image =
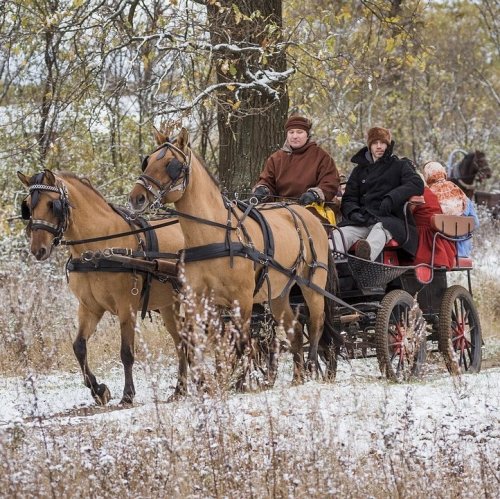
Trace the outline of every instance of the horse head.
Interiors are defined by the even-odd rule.
[[[483,180],[491,178],[492,172],[485,154],[483,151],[476,150],[473,155],[473,160],[472,160],[474,168],[476,172],[476,176],[478,181],[483,181]]]
[[[44,171],[28,177],[21,172],[17,172],[18,178],[29,189],[29,195],[21,202],[21,210],[22,218],[28,221],[27,231],[31,243],[30,250],[37,260],[46,260],[50,256],[53,246],[57,245],[68,225],[70,206],[66,186],[58,180],[52,171],[45,169]]]
[[[484,152],[477,150],[473,152],[467,153],[464,151],[458,150],[465,155],[460,162],[452,166],[450,179],[462,189],[469,198],[473,197],[475,188],[476,188],[475,184],[491,177],[492,171],[489,165]]]
[[[129,196],[129,202],[132,209],[139,213],[144,211],[151,205],[159,207],[165,204],[178,201],[183,195],[189,181],[191,154],[189,148],[189,136],[186,129],[182,128],[176,139],[171,142],[166,132],[155,131],[155,137],[157,147],[152,153],[144,158],[141,167],[143,173],[139,177]]]

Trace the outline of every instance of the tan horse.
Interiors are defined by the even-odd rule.
[[[63,233],[66,238],[77,241],[130,232],[131,228],[125,219],[116,212],[89,182],[70,173],[53,173],[48,169],[29,178],[18,171],[18,177],[31,192],[23,204],[23,217],[29,219],[31,252],[39,260],[45,260],[50,257],[55,239],[61,238]],[[118,317],[121,330],[121,359],[124,367],[125,383],[121,403],[132,403],[135,393],[132,369],[134,361],[134,336],[136,320],[136,312],[142,304],[139,291],[142,287],[143,277],[142,273],[122,272],[69,272],[69,287],[79,302],[78,318],[79,322],[78,333],[73,345],[74,351],[82,370],[85,384],[98,404],[105,404],[112,398],[106,384],[100,384],[87,364],[87,342],[94,332],[104,313],[108,312]],[[177,330],[174,309],[175,296],[171,285],[153,279],[148,309],[160,311],[167,328],[177,347],[181,343]],[[79,258],[83,251],[95,251],[113,247],[137,249],[144,239],[144,234],[139,233],[110,240],[83,243],[70,246],[71,258]],[[176,252],[184,246],[181,228],[177,223],[156,230],[160,252]],[[187,367],[184,354],[181,348],[177,348],[179,360],[178,380],[174,395],[185,392]]]
[[[185,240],[186,256],[198,252],[197,248],[212,244],[223,243],[230,240],[236,246],[240,243],[244,250],[255,250],[262,256],[256,261],[241,256],[230,257],[227,253],[201,260],[194,256],[192,262],[186,257],[185,278],[197,297],[211,295],[217,304],[224,307],[239,307],[246,337],[253,303],[261,303],[270,299],[274,317],[283,324],[289,336],[294,362],[294,383],[303,381],[303,342],[302,329],[289,303],[290,276],[271,265],[267,268],[269,284],[256,289],[256,282],[265,262],[265,239],[260,224],[223,198],[216,182],[188,147],[188,132],[183,128],[175,141],[169,142],[167,133],[156,132],[157,149],[143,162],[143,172],[128,198],[132,207],[139,214],[151,204],[173,203],[181,214],[180,221]],[[329,250],[326,232],[318,219],[302,206],[265,205],[258,210],[267,222],[274,239],[274,261],[285,269],[292,269],[302,281],[300,287],[309,312],[308,328],[310,343],[308,366],[312,370],[316,369],[318,346],[324,323],[324,297],[304,283],[309,282],[323,290],[327,285]]]

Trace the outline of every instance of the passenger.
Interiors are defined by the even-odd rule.
[[[353,170],[348,180],[341,204],[343,219],[339,224],[340,230],[333,230],[334,246],[338,251],[345,252],[356,242],[355,256],[374,261],[378,256],[387,242],[392,239],[396,240],[410,257],[414,257],[418,242],[417,230],[410,216],[408,238],[403,210],[405,202],[412,196],[423,194],[424,184],[410,160],[400,159],[393,154],[394,142],[388,129],[377,127],[368,130],[367,145],[355,154],[351,161],[357,165]],[[344,249],[341,232],[346,244]]]
[[[448,180],[445,168],[439,162],[431,161],[424,165],[422,170],[425,182],[428,186],[436,195],[440,204],[443,214],[463,216],[466,209],[468,199],[464,192],[455,184]]]
[[[331,156],[311,139],[311,121],[305,117],[297,116],[290,116],[285,124],[286,140],[282,148],[275,152],[267,159],[263,170],[253,190],[253,195],[260,201],[272,200],[273,196],[297,199],[300,204],[307,205],[314,203],[332,201],[339,191],[340,179],[334,160]]]
[[[424,189],[423,202],[415,205],[412,211],[418,233],[418,245],[414,259],[411,263],[415,265],[423,263],[428,264],[432,264],[436,267],[445,267],[450,270],[455,264],[456,254],[456,250],[454,242],[438,236],[435,243],[434,250],[434,260],[432,260],[432,251],[435,232],[431,225],[432,216],[436,214],[442,214],[442,210],[437,197],[427,185]]]
[[[447,174],[445,168],[438,162],[433,161],[426,163],[423,167],[423,173],[425,181],[431,190],[437,195],[443,214],[462,216],[473,216],[475,219],[476,227],[479,226],[479,220],[476,212],[473,203],[457,185],[447,179]],[[457,241],[457,252],[459,257],[470,257],[472,246],[472,238]]]
[[[473,243],[472,242],[472,237],[467,237],[469,238],[462,239],[456,242],[457,253],[459,257],[470,257],[471,255]],[[467,206],[463,216],[473,216],[475,224],[474,228],[477,229],[480,224],[478,216],[473,203],[468,197],[467,202]]]

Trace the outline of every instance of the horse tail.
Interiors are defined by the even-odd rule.
[[[344,345],[344,340],[338,327],[335,327],[336,303],[332,300],[325,297],[325,317],[323,331],[320,343],[326,347],[339,347]],[[326,291],[334,295],[338,294],[340,289],[337,271],[334,259],[331,251],[328,251],[328,270],[326,286]]]

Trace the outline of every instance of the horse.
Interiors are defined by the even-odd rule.
[[[22,204],[22,216],[29,221],[27,228],[30,240],[30,250],[37,260],[42,261],[50,258],[53,248],[63,236],[75,244],[69,245],[72,262],[80,259],[83,252],[103,252],[112,235],[122,236],[114,239],[113,245],[123,248],[144,248],[146,236],[142,233],[131,235],[131,227],[123,215],[108,203],[88,180],[67,172],[55,173],[47,169],[30,177],[18,171],[18,177],[29,190],[29,194]],[[78,332],[73,344],[74,353],[80,365],[85,383],[97,404],[106,405],[112,397],[105,383],[99,383],[89,367],[87,360],[87,343],[106,311],[119,318],[121,333],[121,359],[124,368],[125,380],[121,405],[132,404],[135,394],[132,368],[134,361],[134,341],[136,314],[142,304],[138,290],[142,287],[145,278],[144,273],[102,268],[103,272],[94,270],[87,268],[69,272],[69,287],[78,300]],[[177,328],[174,307],[176,296],[170,283],[152,280],[147,310],[159,310],[175,344],[179,362],[177,385],[171,399],[185,392],[187,367]],[[157,236],[159,251],[178,252],[185,244],[178,222],[152,231]],[[161,220],[150,224],[159,225]]]
[[[324,324],[328,327],[329,337],[336,336],[332,326],[333,307],[325,305],[323,290],[333,293],[336,280],[335,268],[329,249],[327,234],[320,221],[304,207],[295,204],[275,203],[261,205],[258,210],[251,204],[232,202],[223,196],[216,180],[189,147],[189,137],[186,129],[182,128],[176,139],[170,142],[167,130],[155,131],[157,148],[143,160],[142,172],[129,196],[129,204],[136,213],[141,213],[151,205],[174,203],[185,241],[183,254],[185,281],[197,300],[210,295],[217,306],[229,308],[238,307],[242,324],[240,354],[248,343],[248,331],[253,303],[270,302],[272,314],[278,323],[282,321],[290,342],[293,356],[293,383],[298,384],[304,380],[303,331],[289,303],[289,292],[295,281],[299,286],[309,312],[308,330],[310,343],[307,367],[313,374],[317,368],[318,347]]]
[[[493,173],[489,165],[484,152],[478,150],[468,153],[462,150],[457,150],[450,154],[448,165],[448,175],[449,179],[461,188],[470,199],[474,199],[475,184],[490,178]],[[464,155],[462,160],[458,163],[453,164],[453,157],[458,151]]]

